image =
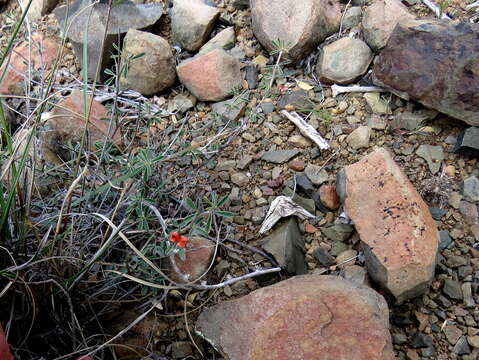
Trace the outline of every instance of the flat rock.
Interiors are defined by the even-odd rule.
[[[412,98],[427,107],[435,109],[441,112],[475,126],[479,126],[479,119],[476,115],[479,111],[479,76],[476,76],[479,66],[479,59],[477,55],[479,24],[457,23],[435,20],[410,20],[399,23],[393,32],[386,47],[375,62],[373,69],[373,80],[375,84],[386,88],[404,97]],[[435,49],[443,49],[439,54]]]
[[[345,211],[353,221],[363,244],[368,272],[373,279],[388,290],[400,302],[418,295],[426,291],[434,274],[439,242],[439,236],[436,224],[432,218],[427,206],[406,176],[395,162],[387,150],[379,148],[356,163],[345,167],[343,171],[345,180]]]
[[[441,146],[435,146],[423,144],[418,147],[416,154],[424,159],[427,163],[431,173],[436,174],[440,169],[442,162],[444,159],[444,154],[443,150]]]
[[[288,187],[285,187],[283,194],[288,197],[291,197],[294,202],[302,207],[310,213],[314,214],[316,208],[314,199],[305,198],[295,193],[294,194],[292,189]]]
[[[295,277],[255,291],[248,295],[236,300],[223,302],[203,311],[196,322],[195,331],[214,346],[228,360],[274,360],[278,359],[299,360],[327,359],[342,360],[350,360],[353,353],[355,360],[391,360],[395,358],[389,331],[389,311],[384,298],[373,290],[335,276],[315,275],[306,275]]]
[[[176,78],[175,61],[170,47],[167,41],[162,37],[146,32],[131,29],[127,33],[125,37],[122,55],[122,62],[128,61],[128,70],[126,74],[123,72],[120,78],[120,85],[125,88],[129,88],[147,96],[160,92],[168,88],[174,84]],[[143,54],[143,56],[127,61],[127,59],[139,54]]]
[[[306,274],[308,269],[305,259],[305,248],[304,239],[300,233],[295,217],[291,217],[284,221],[281,225],[277,226],[271,234],[262,240],[262,248],[273,256],[279,265],[290,273],[299,275]]]
[[[189,110],[190,110],[194,107],[196,103],[196,99],[192,96],[189,97],[181,94],[177,94],[172,100],[171,99],[168,105],[168,111],[173,113],[177,112],[181,114],[185,113]]]
[[[216,103],[211,106],[212,111],[219,115],[223,120],[228,121],[235,121],[239,119],[244,113],[246,105],[246,101],[240,96],[236,96],[231,99]]]
[[[362,10],[360,6],[353,6],[348,8],[347,8],[346,12],[344,16],[342,26],[343,30],[348,30],[360,24],[362,19]]]
[[[437,115],[437,111],[430,109],[426,109],[414,112],[406,111],[399,114],[396,114],[390,124],[391,129],[402,129],[410,131],[414,131],[426,122],[426,121],[431,120]]]
[[[354,229],[351,225],[343,224],[335,224],[331,226],[323,228],[322,231],[324,235],[333,241],[338,241],[343,242],[347,240],[351,235],[353,233]]]
[[[350,84],[365,74],[373,58],[373,53],[366,43],[361,40],[348,37],[345,37],[323,47],[322,51],[317,63],[316,69],[316,73],[323,82],[328,83]]]
[[[218,8],[206,4],[201,0],[174,0],[171,15],[171,25],[173,42],[180,45],[184,49],[191,52],[194,52],[200,49],[202,45],[206,42],[220,13]]]
[[[212,50],[216,49],[220,49],[227,50],[233,48],[235,44],[235,34],[234,27],[229,27],[221,31],[204,45],[200,49],[199,53],[206,53]]]
[[[289,149],[285,150],[271,150],[266,152],[262,155],[261,159],[265,161],[277,164],[281,164],[286,162],[290,160],[292,158],[300,153],[300,151],[295,149],[287,150]]]
[[[471,176],[463,181],[463,191],[464,199],[465,199],[472,202],[479,202],[479,182],[478,178],[474,176]]]
[[[228,54],[224,50],[216,49],[209,52],[184,61],[177,67],[178,76],[181,81],[195,97],[202,101],[220,101],[231,95],[232,90],[241,86],[242,79],[240,71],[240,65],[237,59]]]
[[[352,149],[356,150],[369,147],[369,143],[371,134],[371,129],[367,126],[360,126],[356,129],[352,132],[352,133],[347,136],[346,140],[348,144]]]
[[[371,92],[369,93],[365,93],[363,96],[365,99],[369,107],[374,114],[391,114],[392,112],[389,106],[388,102],[387,102],[381,98],[380,93],[375,92]]]
[[[312,164],[308,164],[306,168],[305,169],[305,174],[310,181],[315,185],[320,185],[325,182],[329,180],[329,176],[327,172],[323,167],[316,165]]]
[[[364,37],[369,46],[375,51],[382,49],[386,44],[397,23],[409,19],[414,19],[413,15],[409,13],[406,6],[402,4],[400,0],[375,0],[372,4],[366,7],[363,14],[362,23]]]
[[[191,237],[189,239],[187,247],[185,251],[186,256],[184,262],[177,254],[173,257],[169,257],[170,263],[170,276],[173,281],[180,283],[185,283],[194,281],[201,277],[207,270],[210,265],[215,249],[215,244],[210,240],[200,237]]]
[[[335,258],[331,255],[329,253],[326,249],[320,246],[313,251],[313,255],[318,261],[322,266],[328,267],[334,265],[336,262]]]
[[[341,20],[341,13],[338,1],[334,0],[328,1],[306,0],[301,1],[289,0],[279,0],[275,1],[265,0],[251,0],[252,27],[255,36],[268,52],[276,50],[275,42],[280,39],[285,45],[288,57],[293,61],[297,61],[306,55],[330,35],[339,29],[339,25]]]
[[[479,127],[469,127],[462,132],[459,136],[455,145],[454,152],[458,153],[462,153],[467,155],[474,156],[479,158]]]

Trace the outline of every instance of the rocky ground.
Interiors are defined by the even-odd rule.
[[[198,185],[199,192],[230,196],[225,209],[236,214],[222,224],[222,230],[199,237],[185,230],[190,239],[185,262],[176,257],[170,276],[176,283],[186,283],[210,270],[202,280],[209,284],[232,280],[229,285],[208,289],[185,287],[170,291],[168,305],[151,313],[118,342],[149,349],[149,359],[189,358],[228,359],[479,359],[479,117],[479,50],[476,8],[461,0],[441,4],[440,16],[449,18],[440,22],[421,1],[353,0],[349,2],[232,0],[157,1],[140,8],[125,2],[111,10],[112,27],[104,38],[105,4],[93,22],[81,11],[69,34],[52,89],[65,98],[44,117],[39,137],[41,165],[62,164],[66,143],[80,143],[83,118],[65,115],[64,109],[83,114],[82,77],[95,78],[98,69],[110,68],[110,54],[98,45],[114,42],[120,32],[125,38],[122,57],[129,60],[128,73],[100,75],[89,127],[92,143],[108,136],[118,147],[137,150],[162,140],[170,143],[181,126],[186,128],[173,150],[200,149],[217,138],[223,141],[207,160],[186,157],[166,169],[172,183],[184,177]],[[66,8],[48,1],[33,1],[30,21],[36,41],[43,44],[43,52],[33,51],[33,67],[42,75],[53,63],[60,46]],[[294,199],[303,215],[284,218],[263,234],[260,230],[273,201],[282,195]],[[107,126],[114,91],[104,85],[110,77],[118,88],[134,90],[120,94],[121,121]],[[138,305],[111,315],[108,327],[114,335],[137,318],[131,313]],[[23,78],[9,72],[0,90],[1,94],[25,95]],[[23,98],[7,97],[5,103],[13,111],[12,126],[18,126],[29,105]],[[24,74],[27,30],[23,27],[11,65]],[[147,104],[161,115],[161,121],[138,125],[144,110],[133,109],[132,104]],[[2,15],[2,33],[12,31],[19,10],[11,5]],[[234,282],[247,273],[280,266],[284,270]],[[287,117],[303,118],[311,127],[306,134]],[[27,93],[34,96],[42,83],[41,76]],[[354,84],[370,88],[354,92],[342,88]],[[320,135],[327,145],[318,146],[310,134]],[[71,11],[81,10],[81,2],[71,3]],[[48,192],[62,187],[49,181]],[[90,55],[88,65],[83,64],[85,51]],[[83,31],[91,29],[86,45]]]

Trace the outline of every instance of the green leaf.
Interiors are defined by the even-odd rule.
[[[227,195],[223,197],[222,197],[218,203],[217,202],[217,207],[219,208],[226,204],[226,203],[229,199],[229,196]]]
[[[197,209],[197,204],[189,197],[185,199],[185,205],[188,210],[192,211],[196,211]]]
[[[231,218],[235,216],[235,213],[227,211],[217,211],[216,210],[215,215],[226,218]]]

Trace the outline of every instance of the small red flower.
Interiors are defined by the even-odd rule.
[[[185,248],[188,242],[188,240],[186,236],[181,236],[179,241],[177,245],[182,248]]]
[[[170,241],[175,242],[173,243],[179,242],[181,238],[179,234],[177,233],[179,232],[172,232],[170,239]]]

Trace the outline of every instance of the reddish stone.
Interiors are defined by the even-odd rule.
[[[315,233],[319,230],[317,228],[312,225],[308,223],[308,224],[305,225],[305,229],[306,233]]]
[[[180,80],[196,98],[202,101],[220,101],[231,95],[233,89],[241,87],[242,83],[242,79],[238,60],[221,49],[217,49],[202,55],[198,55],[190,59],[183,61],[177,68],[178,76]]]
[[[47,81],[48,76],[58,54],[59,45],[53,41],[45,38],[41,33],[32,34],[31,54],[28,42],[22,42],[14,48],[8,64],[8,68],[4,79],[0,86],[0,94],[9,95],[23,95],[25,87],[24,80],[33,78],[32,74],[28,75],[28,60],[30,55],[31,63],[31,70],[41,77],[40,81],[43,82]],[[6,64],[0,69],[0,73],[3,73]]]
[[[303,161],[297,160],[292,160],[288,163],[288,167],[293,170],[295,171],[299,171],[299,172],[304,170],[306,165],[305,164]]]
[[[353,221],[363,243],[368,271],[371,277],[391,292],[399,303],[427,291],[434,274],[439,236],[436,224],[432,218],[427,206],[406,176],[392,158],[387,150],[379,148],[358,162],[344,168],[345,211]]]
[[[306,275],[294,277],[271,286],[262,288],[236,300],[223,302],[203,311],[198,318],[195,329],[197,333],[211,343],[227,360],[351,360],[354,353],[354,360],[393,360],[394,356],[389,330],[388,307],[383,297],[370,288],[333,276]]]
[[[0,324],[0,359],[3,360],[14,360],[13,356],[11,353],[9,345],[2,327]]]
[[[186,257],[183,262],[178,255],[170,258],[170,265],[171,271],[170,276],[173,281],[180,283],[194,282],[206,272],[211,262],[215,249],[215,244],[209,240],[201,237],[191,237],[189,240],[186,250]]]
[[[339,208],[340,204],[340,200],[336,191],[336,190],[335,186],[329,185],[322,185],[319,190],[320,199],[321,203],[329,209],[332,210],[336,210]]]

